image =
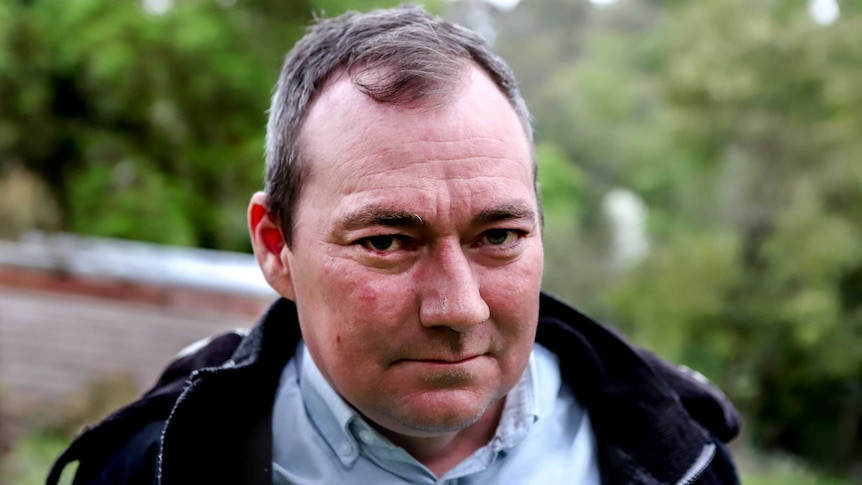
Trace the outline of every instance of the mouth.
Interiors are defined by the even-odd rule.
[[[396,372],[403,372],[405,376],[419,382],[419,386],[423,389],[446,389],[465,388],[477,385],[482,376],[488,375],[488,369],[491,364],[486,354],[464,356],[446,356],[442,358],[438,356],[433,356],[418,358],[408,358],[397,361],[395,365]]]
[[[441,358],[415,358],[401,359],[400,362],[413,362],[442,365],[451,365],[467,363],[479,358],[484,354],[475,355],[463,357]]]

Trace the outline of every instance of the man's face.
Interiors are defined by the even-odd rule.
[[[289,296],[296,300],[303,336],[310,354],[333,388],[362,414],[385,430],[410,436],[431,436],[466,428],[509,391],[524,371],[535,337],[543,254],[528,142],[512,107],[489,78],[477,68],[471,68],[468,84],[441,107],[408,109],[377,103],[355,90],[345,75],[331,82],[312,106],[302,133],[304,155],[312,165],[297,208],[291,248],[283,248],[280,257],[289,271]]]

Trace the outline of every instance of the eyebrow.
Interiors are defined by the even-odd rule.
[[[521,203],[513,203],[483,210],[471,220],[471,224],[475,226],[487,225],[493,223],[507,220],[522,219],[535,220],[536,214],[534,210],[528,205]]]
[[[417,228],[425,228],[430,225],[419,214],[384,207],[370,206],[349,214],[342,220],[341,225],[344,230],[355,230],[372,226],[377,226]],[[485,209],[471,219],[471,225],[476,226],[487,225],[506,220],[523,219],[535,220],[536,212],[528,205],[521,203],[511,203]]]
[[[341,225],[345,230],[355,230],[376,225],[392,227],[411,227],[422,228],[428,225],[426,221],[418,214],[381,207],[370,206],[349,214],[342,220]]]

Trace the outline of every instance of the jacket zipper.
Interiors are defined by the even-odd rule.
[[[703,473],[710,464],[715,454],[716,446],[714,443],[709,443],[704,448],[699,456],[683,477],[677,482],[677,485],[691,485],[700,478]]]

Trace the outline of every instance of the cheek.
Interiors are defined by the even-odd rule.
[[[333,328],[330,336],[332,344],[341,352],[369,352],[374,350],[395,338],[405,321],[409,320],[412,309],[410,288],[397,276],[379,274],[366,271],[341,271],[333,269],[326,290],[326,296],[322,304],[327,310],[329,323]]]
[[[360,287],[357,292],[357,298],[360,303],[364,306],[373,307],[373,308],[378,306],[379,299],[380,293],[378,289],[369,284],[365,284]]]
[[[322,299],[322,305],[329,311],[335,314],[345,315],[361,315],[363,310],[367,311],[377,305],[379,293],[371,283],[370,279],[360,271],[351,268],[347,260],[333,259],[322,267],[322,276],[317,290]],[[349,323],[349,319],[343,323]]]
[[[370,318],[374,315],[378,318],[385,315],[395,317],[405,311],[408,303],[412,301],[411,283],[406,275],[389,275],[367,270],[358,270],[348,273],[337,274],[333,280],[339,288],[335,293],[336,300],[331,303],[340,307],[349,307],[359,320],[365,316]],[[377,323],[384,324],[392,318]]]
[[[493,317],[501,327],[499,331],[511,337],[528,339],[527,335],[534,335],[535,328],[538,316],[538,306],[541,283],[541,258],[537,262],[534,257],[531,261],[521,261],[516,265],[510,266],[488,275],[487,282],[484,286],[483,297],[491,309]]]
[[[395,292],[396,286],[368,275],[351,275],[335,272],[337,276],[329,287],[326,300],[321,302],[325,309],[327,333],[317,335],[320,358],[324,363],[322,369],[341,393],[353,395],[357,389],[365,389],[370,385],[368,380],[377,374],[398,350],[401,341],[409,340],[405,337],[409,332],[409,309],[401,303],[396,295],[406,293],[406,291]],[[384,278],[398,279],[389,275]]]
[[[532,255],[523,258],[512,264],[493,269],[484,275],[482,287],[490,299],[503,306],[516,306],[522,304],[524,300],[537,300],[541,287],[543,263],[541,252],[537,255]]]

